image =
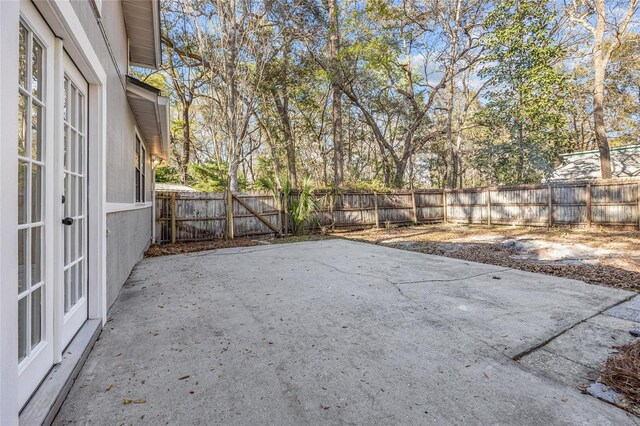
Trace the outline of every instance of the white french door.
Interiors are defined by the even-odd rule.
[[[31,2],[23,1],[20,5],[19,46],[18,114],[19,122],[17,141],[18,187],[18,281],[16,302],[18,306],[18,382],[17,386],[19,405],[23,407],[86,320],[88,315],[87,278],[88,274],[87,243],[87,154],[88,84]]]
[[[64,108],[63,113],[64,154],[62,159],[63,185],[63,203],[64,217],[62,221],[63,231],[63,292],[64,316],[62,330],[62,347],[66,347],[86,320],[88,311],[87,294],[87,145],[87,98],[88,86],[86,81],[65,52],[63,86]]]
[[[49,259],[52,253],[53,218],[52,209],[54,136],[53,128],[54,82],[52,73],[54,37],[47,25],[31,4],[24,2],[21,6],[21,17],[19,27],[19,60],[18,103],[19,131],[17,136],[18,148],[18,219],[17,223],[18,241],[18,292],[17,296],[18,312],[18,398],[21,406],[26,402],[53,364],[53,268]]]

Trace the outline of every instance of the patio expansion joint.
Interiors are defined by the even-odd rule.
[[[515,355],[512,359],[518,362],[525,356],[545,347],[548,344],[557,338],[581,324],[585,323],[590,320],[600,315],[607,315],[605,312],[610,309],[621,304],[627,302],[638,295],[634,293],[612,304],[607,306],[594,314],[577,322],[570,326],[553,335],[547,339]]]

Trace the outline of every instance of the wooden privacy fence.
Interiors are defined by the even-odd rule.
[[[226,206],[225,193],[179,192],[156,192],[155,202],[156,208],[156,242],[200,241],[224,238],[226,225]],[[271,194],[259,192],[233,194],[233,223],[235,236],[252,236],[281,233],[282,215],[281,210]]]
[[[640,227],[640,179],[613,180],[458,189],[446,189],[404,190],[381,193],[362,191],[343,191],[336,193],[318,191],[313,194],[320,209],[310,220],[312,226],[345,229],[376,227],[401,224],[440,223],[546,226],[599,226]],[[225,193],[173,193],[157,192],[156,197],[156,241],[164,242],[210,240],[224,237],[226,225]],[[286,204],[291,205],[297,195],[292,195],[289,200],[275,199],[271,193],[253,192],[233,195],[233,228],[235,237],[274,234],[285,234],[292,228],[291,219],[282,207]]]

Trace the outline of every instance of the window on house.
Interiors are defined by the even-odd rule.
[[[146,153],[143,145],[140,140],[138,136],[136,136],[135,168],[136,190],[136,202],[145,202],[145,174]]]

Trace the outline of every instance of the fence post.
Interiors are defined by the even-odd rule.
[[[171,204],[170,206],[171,218],[171,242],[174,243],[176,242],[176,199],[175,192],[173,192],[172,191],[170,200]]]
[[[586,215],[587,227],[591,229],[592,221],[591,200],[591,183],[587,183],[586,188],[587,193],[586,194]]]
[[[415,196],[415,192],[413,189],[411,192],[412,200],[413,220],[414,225],[418,225],[417,209]]]
[[[443,201],[443,222],[446,224],[448,222],[447,213],[447,204],[446,189],[443,189],[442,197]]]
[[[379,222],[378,205],[378,198],[377,193],[375,190],[373,194],[374,196],[374,206],[375,220],[375,224],[376,228],[379,228],[380,226]]]
[[[640,231],[640,183],[638,183],[637,186],[637,214],[638,228]]]
[[[489,186],[487,189],[487,222],[490,227],[492,223],[491,218],[491,189]]]
[[[226,215],[225,219],[226,223],[226,234],[225,236],[227,240],[234,240],[234,231],[233,198],[233,194],[230,188],[227,188],[226,194]]]
[[[551,184],[548,184],[548,226],[551,227],[553,226],[553,213],[552,204],[553,206],[552,188]]]
[[[284,236],[288,235],[289,227],[289,221],[287,212],[288,210],[289,195],[285,193],[283,193],[283,201],[282,205],[283,211],[283,220]]]

